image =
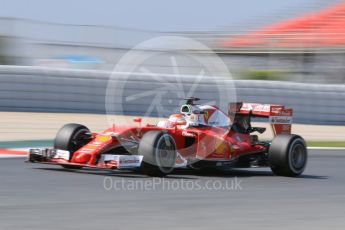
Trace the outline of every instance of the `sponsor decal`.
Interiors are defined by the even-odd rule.
[[[62,159],[69,160],[70,156],[70,152],[69,151],[57,149],[55,154],[53,158],[60,159]]]
[[[271,107],[271,105],[269,104],[262,104],[248,103],[244,103],[241,109],[241,110],[248,111],[253,110],[251,111],[262,112],[269,112]]]
[[[195,134],[187,132],[188,131],[183,131],[182,134],[182,136],[191,137],[195,137]]]
[[[96,137],[96,141],[103,142],[111,140],[113,138],[111,136],[101,135],[100,135]]]
[[[212,122],[211,120],[215,120],[217,117],[217,109],[212,108],[210,109],[204,109],[204,113],[203,116],[199,116],[204,118],[204,122],[207,124],[211,125],[214,124],[214,121]]]
[[[141,164],[143,157],[144,156],[136,155],[119,155],[105,154],[101,156],[101,161],[105,162],[106,161],[113,161],[117,163],[119,169],[124,168],[128,168],[139,167]]]
[[[100,146],[98,145],[94,145],[90,144],[86,146],[85,145],[85,149],[90,149],[91,150],[92,149],[96,149]]]
[[[272,124],[291,124],[292,122],[292,117],[288,116],[270,116],[269,118],[269,122]]]
[[[222,140],[217,138],[216,141],[216,148],[214,153],[218,155],[224,154],[224,152],[226,148],[226,143]]]
[[[271,106],[271,111],[270,112],[274,114],[278,114],[276,115],[280,114],[280,113],[282,109],[282,107],[280,106]]]
[[[119,163],[118,168],[123,168],[138,167],[140,166],[143,158],[143,156],[135,155],[128,156],[120,155],[119,158]]]
[[[80,153],[89,153],[93,151],[92,149],[83,149],[78,151]]]
[[[209,117],[209,112],[206,110],[204,113],[204,118],[206,122],[208,121]]]
[[[289,110],[285,110],[281,111],[280,115],[283,116],[292,116],[292,111],[290,108]]]
[[[121,159],[119,163],[121,164],[125,164],[138,163],[140,162],[139,159],[126,159],[128,160],[124,159],[122,161]]]
[[[261,104],[257,105],[254,109],[254,111],[263,112],[269,112],[270,110],[270,105],[266,104],[262,105],[263,104]]]

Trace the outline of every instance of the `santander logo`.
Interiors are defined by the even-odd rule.
[[[288,116],[271,116],[269,119],[270,123],[275,124],[291,124],[292,122],[292,117]]]

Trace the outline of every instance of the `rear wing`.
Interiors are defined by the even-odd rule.
[[[242,115],[249,115],[255,117],[267,117],[271,126],[273,130],[274,135],[281,134],[291,134],[292,117],[293,113],[293,109],[289,108],[284,108],[286,107],[282,105],[270,104],[248,103],[239,102],[235,103],[230,103],[228,111],[229,117],[237,115],[235,114]]]

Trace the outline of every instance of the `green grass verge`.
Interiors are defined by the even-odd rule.
[[[276,80],[280,81],[287,80],[288,76],[288,72],[282,70],[272,69],[245,69],[247,70],[242,70],[238,75],[240,79],[261,80]]]
[[[39,147],[46,147],[53,146],[53,140],[29,140],[27,141],[12,141],[0,142],[0,148],[22,148]]]
[[[307,146],[312,147],[345,147],[345,141],[307,141]]]

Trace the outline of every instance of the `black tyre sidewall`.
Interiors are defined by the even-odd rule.
[[[304,172],[307,162],[307,151],[305,142],[303,138],[297,135],[291,135],[285,134],[276,136],[272,142],[269,150],[268,157],[269,164],[273,172],[278,175],[287,176],[297,176]],[[306,156],[305,154],[305,159],[304,166],[300,169],[295,169],[291,162],[292,162],[292,153],[291,151],[295,145],[303,145]]]
[[[300,137],[295,137],[291,142],[289,148],[289,155],[288,160],[289,164],[289,168],[291,171],[293,175],[300,175],[304,171],[307,164],[307,153],[305,141]],[[299,169],[296,169],[292,164],[292,154],[291,152],[293,147],[297,145],[302,145],[305,149],[304,148],[305,154],[305,161],[303,167]]]
[[[90,132],[88,128],[83,125],[73,123],[69,123],[69,124],[64,125],[58,132],[55,138],[54,143],[54,148],[57,149],[66,150],[71,152],[72,153],[76,151],[77,149],[74,143],[72,143],[73,139],[78,132]]]
[[[174,168],[174,163],[168,167],[164,167],[160,166],[160,165],[157,153],[161,141],[164,141],[164,138],[169,138],[169,140],[173,145],[175,151],[173,156],[171,156],[175,164],[176,156],[176,144],[172,136],[166,132],[162,131],[149,131],[144,134],[139,144],[138,153],[144,156],[143,157],[142,168],[145,174],[156,176],[164,176],[172,172]]]

